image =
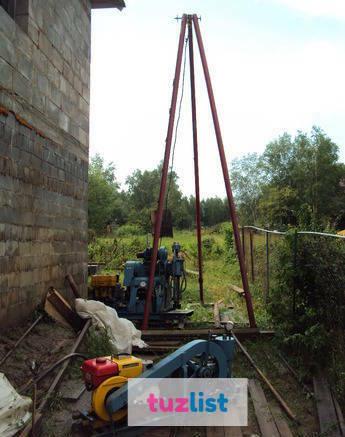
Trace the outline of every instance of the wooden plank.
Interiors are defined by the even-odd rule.
[[[60,314],[70,325],[77,333],[84,326],[85,320],[80,317],[71,307],[69,304],[58,291],[51,287],[47,295],[47,299],[55,308]]]
[[[233,284],[231,284],[229,285],[230,289],[231,289],[241,295],[245,294],[244,293],[244,290],[241,288]]]
[[[243,435],[241,428],[242,427],[224,427],[224,437],[242,437]]]
[[[338,419],[334,404],[332,395],[326,377],[319,371],[316,376],[313,377],[314,392],[318,415],[320,428],[321,433],[330,437],[340,437],[341,434],[338,423]]]
[[[250,379],[248,385],[250,394],[252,399],[257,420],[261,431],[262,437],[279,437],[280,435],[270,410],[264,393],[262,388],[260,384],[257,380]]]
[[[209,333],[220,334],[224,333],[224,328],[216,328],[209,326],[210,327],[194,329],[186,328],[182,330],[170,329],[158,329],[142,330],[142,338],[153,338],[157,337],[164,338],[175,338],[173,337],[182,338],[198,338],[203,337],[208,338]],[[233,331],[238,337],[265,336],[271,337],[275,335],[273,330],[261,330],[257,328],[234,328]]]
[[[206,436],[209,437],[223,437],[225,436],[224,431],[224,427],[215,427],[209,426],[211,427],[206,427]]]
[[[335,394],[332,394],[335,408],[338,420],[339,426],[342,436],[345,436],[345,423],[342,411],[337,400],[334,395]]]
[[[282,437],[293,437],[293,435],[286,421],[282,411],[276,406],[272,405],[274,406],[270,406],[270,409],[272,414],[275,421],[275,423],[279,432]]]
[[[220,312],[219,303],[215,301],[213,310],[214,316],[214,324],[216,328],[220,328],[221,327],[220,318]]]

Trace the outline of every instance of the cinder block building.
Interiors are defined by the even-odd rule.
[[[72,273],[81,291],[85,294],[87,285],[87,189],[89,120],[91,8],[112,7],[122,9],[124,2],[120,0],[0,0],[0,327],[13,325],[33,311],[51,285],[68,295],[68,288],[65,283],[65,274]]]

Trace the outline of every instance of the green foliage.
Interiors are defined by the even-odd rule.
[[[243,225],[251,225],[257,223],[258,217],[258,205],[264,183],[263,174],[259,156],[255,153],[248,154],[241,158],[234,159],[231,164],[231,170],[230,175],[232,183]]]
[[[92,358],[97,357],[108,356],[113,355],[117,353],[117,351],[115,347],[111,341],[111,338],[107,330],[103,328],[91,326],[89,329],[87,337],[85,343],[88,356]]]
[[[153,170],[135,170],[127,179],[126,184],[128,189],[127,194],[129,216],[129,220],[133,223],[137,223],[147,232],[151,232],[151,212],[157,208],[157,202],[159,194],[162,167],[161,165]],[[187,228],[191,226],[192,222],[192,217],[190,213],[189,200],[183,196],[178,184],[178,175],[173,171],[168,174],[167,200],[165,206],[172,211],[173,223],[177,228]]]
[[[136,254],[144,248],[146,243],[145,237],[135,236],[131,238],[99,238],[94,241],[89,243],[88,248],[89,259],[91,262],[104,263],[106,270],[119,270],[128,259],[136,259]]]
[[[217,197],[205,199],[201,201],[202,221],[204,226],[209,226],[226,221],[228,219],[229,215],[227,203],[226,201]]]
[[[143,230],[139,225],[130,223],[128,224],[123,225],[116,229],[116,236],[119,237],[123,237],[138,236],[143,234]]]
[[[279,228],[289,225],[297,225],[305,229],[322,229],[331,224],[337,222],[345,224],[343,209],[345,198],[344,182],[345,168],[344,164],[339,163],[338,146],[331,141],[321,129],[314,127],[309,135],[300,131],[294,138],[285,133],[276,140],[269,143],[262,155],[251,154],[233,162],[231,172],[235,192],[243,224],[257,224],[270,227]]]
[[[229,225],[224,228],[224,241],[226,256],[227,261],[232,263],[236,261],[236,253],[234,245],[233,230],[232,225],[229,224]]]
[[[123,196],[119,191],[119,187],[115,177],[115,168],[112,163],[105,165],[103,160],[99,155],[97,155],[91,159],[89,170],[89,181],[88,204],[89,228],[99,232],[105,231],[106,225],[112,223],[112,222],[123,223],[126,217],[123,201]]]
[[[280,333],[281,338],[291,354],[292,350],[301,363],[315,363],[319,365],[329,366],[334,372],[334,368],[331,364],[339,360],[344,362],[345,356],[344,342],[345,322],[345,295],[344,291],[345,277],[344,265],[345,257],[345,246],[344,241],[330,238],[302,235],[298,235],[296,255],[295,251],[295,235],[292,231],[278,246],[275,253],[275,264],[272,269],[275,273],[274,284],[271,290],[271,300],[269,311],[275,326]],[[345,384],[338,374],[336,379],[340,385],[339,389],[345,396]],[[344,365],[340,371],[345,372]]]

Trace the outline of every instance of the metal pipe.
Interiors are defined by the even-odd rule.
[[[174,124],[179,85],[183,51],[185,33],[186,29],[187,16],[185,13],[182,18],[175,72],[169,119],[166,142],[162,173],[158,203],[158,209],[155,219],[154,232],[153,247],[150,268],[148,288],[145,302],[143,323],[141,328],[144,330],[148,328],[148,324],[154,285],[154,280],[157,258],[161,228],[164,204],[164,200],[166,192],[167,179],[170,156]]]
[[[265,383],[269,389],[281,406],[290,419],[296,422],[298,422],[297,418],[280,394],[277,391],[262,371],[258,367],[249,353],[238,339],[234,333],[233,335],[234,340],[250,363],[258,374]]]
[[[344,235],[333,234],[320,232],[308,231],[298,231],[297,234],[302,235],[309,235],[316,236],[331,237],[343,239],[345,239]],[[254,226],[243,226],[243,228],[247,229],[251,229],[259,232],[263,232],[271,234],[281,235],[285,235],[288,233],[286,232],[273,230],[275,231],[273,231],[262,228]]]
[[[269,296],[270,279],[269,277],[270,273],[269,258],[270,253],[269,252],[269,233],[267,233],[265,234],[266,246],[266,289],[265,300],[265,304],[267,304]]]
[[[195,196],[196,218],[197,241],[198,251],[199,291],[201,304],[204,305],[203,276],[203,269],[201,229],[201,219],[200,196],[199,171],[198,145],[197,126],[196,105],[195,82],[194,60],[193,39],[192,16],[188,15],[188,31],[189,49],[190,71],[191,97],[192,116],[193,136],[194,162],[195,186]]]
[[[60,382],[69,364],[69,360],[66,360],[54,379],[52,383],[47,391],[36,412],[35,423],[29,423],[22,431],[18,437],[24,437],[28,436],[33,426],[35,426],[38,421],[42,418],[43,411],[51,395]],[[78,337],[71,349],[70,354],[74,354],[78,348],[92,323],[92,318],[86,320],[85,324]]]
[[[254,260],[254,256],[253,239],[253,234],[250,230],[249,234],[250,238],[250,250],[251,268],[251,279],[254,284],[255,281],[255,275]]]
[[[233,226],[233,230],[235,242],[240,268],[248,315],[249,321],[251,327],[256,327],[255,317],[252,302],[244,259],[241,243],[237,215],[235,206],[230,182],[229,173],[220,127],[215,101],[212,85],[204,48],[201,34],[197,15],[193,14],[193,21],[204,73],[210,104],[214,126],[218,147],[228,202],[231,221]]]

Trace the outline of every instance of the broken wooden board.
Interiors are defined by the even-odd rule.
[[[269,407],[271,408],[270,409],[272,414],[279,433],[283,437],[293,437],[293,435],[286,421],[283,413],[280,409],[280,408],[274,405]]]
[[[241,427],[206,427],[206,437],[242,437],[243,435],[241,429]]]
[[[253,403],[256,416],[262,436],[263,437],[279,437],[280,435],[273,417],[268,405],[264,392],[259,381],[252,379],[248,381],[249,392]]]
[[[244,293],[244,290],[241,288],[235,285],[231,284],[229,285],[230,289],[231,289],[241,295],[245,294]]]
[[[224,437],[224,427],[213,427],[209,426],[211,427],[206,427],[206,436],[209,437]]]
[[[335,408],[337,415],[339,426],[342,436],[344,436],[345,437],[345,423],[342,411],[336,398],[335,397],[334,392],[333,395],[333,399]]]
[[[315,398],[319,420],[320,432],[325,435],[329,437],[341,437],[341,432],[339,427],[338,418],[334,403],[332,394],[329,385],[325,376],[319,371],[316,376],[313,377],[313,382]]]
[[[242,427],[224,427],[224,437],[242,437],[243,435],[241,428]]]
[[[50,288],[47,294],[46,299],[45,311],[55,320],[65,326],[71,327],[77,332],[81,330],[85,324],[85,320],[80,317],[72,308],[70,305],[58,291],[53,288]]]

